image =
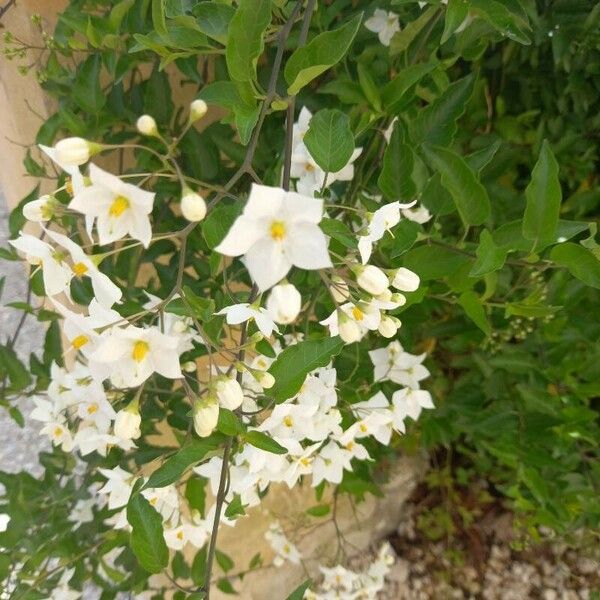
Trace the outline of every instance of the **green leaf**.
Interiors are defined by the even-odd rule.
[[[351,129],[348,115],[336,109],[322,109],[311,118],[309,128],[304,137],[304,142],[314,160],[326,173],[335,173],[343,168],[349,161],[354,150],[354,137]]]
[[[78,69],[72,89],[72,98],[84,111],[96,114],[101,110],[106,101],[106,96],[102,90],[100,79],[100,74],[102,66],[102,56],[98,53],[94,53],[83,62]]]
[[[299,586],[288,596],[286,600],[303,600],[306,592],[309,588],[312,582],[309,578]]]
[[[288,94],[293,95],[297,94],[299,90],[325,71],[340,61],[348,50],[359,28],[362,18],[362,12],[342,26],[332,31],[327,31],[318,35],[305,46],[295,50],[286,63],[284,71],[285,79],[288,85]]]
[[[496,140],[489,146],[483,148],[465,157],[466,161],[473,170],[479,174],[492,160],[502,144],[501,140]]]
[[[391,137],[386,149],[383,160],[383,167],[378,179],[377,183],[386,198],[391,201],[398,200],[410,200],[416,195],[416,186],[412,178],[412,174],[414,166],[414,154],[410,146],[404,142],[402,128],[401,124],[398,120],[395,124]]]
[[[217,429],[226,435],[231,436],[242,434],[246,431],[246,428],[234,412],[228,409],[221,407],[219,410],[219,414],[217,426]]]
[[[550,258],[557,264],[567,268],[572,275],[587,285],[600,290],[600,262],[590,250],[572,242],[566,242],[558,245],[553,248],[550,254]]]
[[[410,22],[402,29],[395,34],[390,43],[390,55],[393,56],[404,51],[408,48],[423,29],[435,15],[439,9],[435,6],[431,6],[426,10],[416,19]]]
[[[491,334],[491,329],[482,301],[476,293],[472,291],[467,291],[462,293],[458,299],[458,302],[462,307],[469,318],[488,336]]]
[[[215,557],[219,565],[225,573],[233,568],[235,564],[233,560],[229,556],[223,552],[216,549],[215,553]]]
[[[403,265],[418,274],[422,281],[442,279],[455,273],[466,264],[473,261],[469,257],[453,251],[449,248],[434,246],[421,245],[408,251],[403,257]]]
[[[202,233],[210,249],[215,248],[225,237],[236,219],[240,213],[241,207],[236,204],[219,204],[209,212],[202,225]]]
[[[464,113],[467,104],[473,92],[475,79],[472,74],[449,85],[442,95],[429,105],[421,110],[415,119],[410,122],[409,129],[412,140],[417,144],[425,143],[442,146],[449,146],[456,134],[457,128],[456,120]]]
[[[150,504],[146,498],[139,493],[134,493],[129,500],[127,508],[127,519],[132,527],[130,545],[141,566],[151,573],[159,573],[168,565],[169,553],[163,534],[162,517]]]
[[[188,502],[191,509],[198,510],[201,515],[204,516],[206,499],[206,484],[207,480],[201,477],[194,477],[196,476],[187,478],[185,490],[185,497]]]
[[[547,140],[544,140],[538,160],[532,172],[531,180],[525,191],[526,205],[522,228],[524,238],[533,242],[532,252],[541,250],[551,243],[556,240],[556,230],[558,222],[562,193],[558,176],[558,164]]]
[[[144,484],[143,489],[165,487],[179,480],[189,467],[198,463],[211,451],[216,450],[217,444],[208,438],[203,440],[193,440],[170,457],[155,471],[150,476],[147,482]]]
[[[31,377],[27,369],[18,358],[14,350],[5,346],[0,346],[0,374],[4,377],[8,375],[12,389],[17,390],[21,390],[28,386],[31,382]]]
[[[253,430],[248,432],[243,435],[243,440],[260,449],[276,454],[286,454],[288,450],[266,434],[259,431]]]
[[[202,322],[210,321],[215,311],[215,302],[211,298],[201,297],[195,294],[189,286],[184,286],[182,291],[185,299],[193,310],[193,315]]]
[[[416,241],[421,228],[419,224],[407,219],[402,219],[398,225],[394,228],[390,254],[390,258],[395,258],[401,255],[410,249]]]
[[[359,83],[363,91],[365,96],[373,108],[377,111],[381,111],[381,96],[378,88],[369,71],[370,69],[362,63],[357,63],[357,70]]]
[[[345,223],[337,219],[323,218],[319,225],[325,234],[341,243],[348,248],[357,248],[357,243],[356,237]]]
[[[227,518],[236,518],[246,514],[244,505],[242,503],[240,494],[236,494],[233,498],[229,503],[224,513]]]
[[[194,7],[192,13],[196,16],[199,29],[209,37],[225,45],[228,37],[228,29],[231,21],[236,11],[229,5],[206,1],[199,3]]]
[[[338,336],[320,339],[303,341],[289,347],[279,354],[276,360],[271,366],[269,372],[275,377],[275,385],[265,392],[275,398],[277,402],[281,402],[295,395],[301,388],[308,374],[317,368],[326,366],[330,362],[331,358],[339,353],[345,345]]]
[[[54,360],[60,367],[64,365],[63,356],[62,335],[58,321],[53,321],[48,328],[45,336],[43,356],[44,364],[49,366]]]
[[[464,21],[468,14],[469,8],[469,3],[465,0],[448,0],[448,1],[445,11],[445,18],[444,29],[441,40],[442,44],[446,42],[451,36],[460,26]]]
[[[256,63],[264,47],[263,35],[271,21],[271,0],[240,0],[238,7],[229,24],[228,31],[228,41],[226,51],[226,57],[227,67],[232,79],[238,81],[252,81],[256,79]]]
[[[419,82],[422,78],[433,70],[437,63],[432,61],[432,62],[410,65],[400,70],[392,80],[384,86],[381,95],[383,103],[388,112],[392,113],[396,112],[396,108],[401,105],[405,98],[408,91]]]
[[[327,515],[330,511],[330,506],[327,504],[319,504],[321,505],[316,505],[306,510],[306,513],[312,516],[317,517],[321,517]]]
[[[478,181],[474,173],[464,159],[446,148],[438,147],[423,146],[423,152],[428,161],[441,175],[441,181],[443,185],[451,195],[465,225],[480,225],[488,218],[491,208],[487,192],[483,185]]]
[[[469,274],[470,277],[480,277],[488,273],[496,271],[502,268],[505,262],[508,251],[496,245],[492,236],[488,230],[484,228],[480,235],[479,245],[476,251],[477,259]]]
[[[152,22],[154,30],[161,36],[167,36],[168,33],[166,25],[165,12],[165,0],[152,0]]]
[[[529,25],[521,16],[514,13],[506,6],[498,0],[471,0],[471,8],[476,14],[484,19],[493,27],[503,35],[513,40],[522,44],[529,45],[531,41],[527,33],[530,29]]]

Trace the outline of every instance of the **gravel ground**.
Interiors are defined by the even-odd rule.
[[[49,447],[45,438],[39,436],[39,426],[27,418],[33,404],[29,399],[25,399],[18,406],[25,417],[25,426],[21,429],[4,409],[0,407],[0,469],[9,472],[27,471],[34,475],[40,474],[42,470],[37,458],[39,452]],[[3,342],[13,333],[19,318],[22,313],[5,305],[11,302],[25,300],[27,288],[27,277],[22,263],[0,260],[0,277],[5,276],[6,280],[0,304],[0,338]],[[27,361],[31,352],[38,354],[42,352],[44,332],[43,326],[33,318],[27,318],[16,343],[16,350],[20,358]],[[9,236],[8,227],[8,210],[4,196],[0,195],[0,246],[6,247]]]

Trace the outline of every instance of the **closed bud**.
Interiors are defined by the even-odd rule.
[[[213,432],[217,425],[219,414],[219,404],[215,398],[209,398],[204,400],[195,400],[193,408],[193,418],[194,428],[199,437],[207,437]]]
[[[200,195],[189,188],[184,188],[181,200],[181,210],[184,217],[191,222],[197,222],[203,220],[206,214],[207,207],[204,199]]]
[[[399,305],[397,306],[402,306],[407,303],[406,302],[406,298],[403,294],[399,293],[393,293],[390,298],[390,302],[391,301],[395,303]]]
[[[91,157],[102,149],[101,145],[93,143],[79,137],[70,137],[59,141],[54,147],[56,154],[56,162],[63,165],[72,166],[79,166],[85,164]]]
[[[358,341],[362,338],[362,332],[358,324],[353,320],[347,317],[342,311],[338,311],[338,332],[341,338],[347,345]]]
[[[287,283],[283,283],[273,287],[267,300],[266,307],[271,317],[276,323],[283,324],[289,324],[296,320],[301,309],[302,300],[299,292],[293,284]]]
[[[385,292],[389,284],[388,278],[384,272],[376,266],[370,265],[356,267],[355,271],[357,278],[357,282],[360,287],[372,295],[377,296]]]
[[[264,389],[268,389],[272,388],[275,383],[275,379],[274,376],[266,371],[256,370],[250,370],[251,373],[255,379]]]
[[[196,372],[197,368],[196,362],[194,361],[187,361],[182,365],[182,369],[184,372],[191,373]]]
[[[42,222],[50,220],[54,216],[56,207],[59,203],[52,195],[44,195],[38,199],[29,202],[24,205],[22,212],[27,220],[35,222]]]
[[[332,277],[332,282],[329,288],[333,298],[337,303],[344,303],[350,296],[350,291],[348,285],[341,277],[336,275],[337,276]]]
[[[144,114],[137,119],[136,126],[138,131],[143,135],[147,136],[154,137],[158,135],[158,131],[156,122],[154,118],[150,115]]]
[[[420,279],[418,275],[408,269],[401,267],[392,273],[392,278],[391,285],[398,290],[406,292],[411,292],[417,290],[420,284]]]
[[[230,410],[235,410],[243,403],[244,397],[242,388],[236,379],[224,376],[219,378],[218,377],[214,386],[215,393],[220,405],[221,406]]]
[[[386,338],[391,338],[397,333],[398,327],[395,321],[392,317],[386,315],[382,318],[378,327],[378,330],[381,335]]]
[[[140,437],[141,433],[140,428],[141,420],[141,416],[139,412],[139,404],[137,400],[133,400],[126,408],[121,410],[117,413],[114,425],[114,433],[118,438],[125,439],[136,439]]]
[[[192,123],[204,117],[208,111],[208,107],[205,101],[201,99],[197,99],[192,101],[190,105],[190,122]]]

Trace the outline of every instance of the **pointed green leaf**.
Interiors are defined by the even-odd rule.
[[[276,454],[285,454],[289,451],[268,435],[259,431],[253,430],[248,432],[243,435],[243,440],[260,449]]]
[[[526,205],[522,228],[524,238],[533,242],[532,251],[538,252],[551,243],[555,241],[562,194],[560,183],[558,177],[558,164],[547,140],[544,140],[538,160],[532,172],[531,180],[525,191]]]
[[[553,248],[550,254],[551,260],[560,265],[567,268],[572,275],[589,286],[600,290],[600,262],[590,250],[572,242],[566,242],[558,245]]]
[[[480,235],[479,247],[476,250],[477,259],[469,274],[470,277],[480,277],[488,273],[501,269],[505,262],[507,254],[507,250],[496,245],[492,236],[488,230],[484,229]]]
[[[412,179],[412,174],[414,166],[414,155],[412,149],[408,144],[404,143],[401,124],[398,120],[395,125],[383,159],[383,167],[377,182],[379,187],[387,199],[392,201],[397,200],[410,200],[416,195],[416,187]]]
[[[341,170],[349,161],[354,150],[354,137],[350,125],[349,117],[344,113],[336,109],[325,109],[318,112],[311,118],[309,128],[304,137],[304,142],[315,162],[327,173],[334,173]]]
[[[441,176],[442,184],[451,195],[465,225],[480,225],[486,220],[490,213],[491,208],[487,192],[483,185],[478,181],[474,173],[464,159],[450,150],[440,147],[423,146],[423,152],[428,161]]]
[[[342,26],[332,31],[327,31],[318,35],[305,46],[295,50],[286,63],[284,70],[285,79],[288,85],[288,94],[295,95],[303,87],[319,75],[339,62],[347,52],[359,28],[362,18],[362,12]]]
[[[481,300],[475,292],[471,291],[466,291],[460,295],[458,302],[462,307],[469,318],[488,336],[491,334],[491,328],[484,308]]]

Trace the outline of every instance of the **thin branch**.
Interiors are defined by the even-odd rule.
[[[8,0],[8,1],[4,6],[0,8],[0,19],[2,19],[5,13],[12,7],[16,4],[16,0]]]

